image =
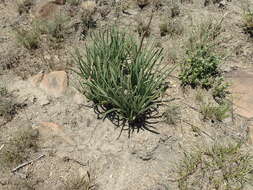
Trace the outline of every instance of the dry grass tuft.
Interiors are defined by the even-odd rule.
[[[6,142],[4,147],[1,151],[0,154],[0,162],[2,167],[12,167],[25,161],[30,157],[31,152],[35,152],[38,148],[37,143],[38,135],[38,131],[34,130],[30,128],[26,128],[24,129],[20,129],[15,133],[11,139]]]

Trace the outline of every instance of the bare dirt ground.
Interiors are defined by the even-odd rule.
[[[36,138],[36,150],[30,150],[22,161],[12,162],[7,166],[2,161],[0,168],[0,190],[34,189],[39,190],[86,189],[82,179],[90,182],[88,189],[117,190],[171,190],[184,189],[178,182],[179,175],[177,171],[179,165],[186,153],[199,149],[211,146],[217,142],[225,144],[232,141],[243,142],[243,152],[252,153],[253,135],[253,98],[253,39],[242,30],[242,16],[245,6],[253,6],[253,2],[241,1],[216,1],[205,6],[201,0],[192,1],[183,1],[157,0],[155,5],[150,3],[142,9],[133,0],[111,1],[98,1],[94,3],[75,6],[69,1],[62,5],[46,1],[34,0],[34,3],[27,13],[19,15],[17,1],[0,1],[0,85],[6,89],[8,96],[15,108],[10,111],[11,116],[6,118],[4,114],[0,114],[0,159],[5,156],[1,152],[7,153],[12,138],[21,130],[33,131]],[[138,38],[138,27],[141,22],[147,23],[154,5],[156,9],[150,28],[150,36],[146,39],[153,41],[159,46],[165,49],[166,58],[165,64],[175,65],[183,60],[186,40],[189,36],[190,26],[204,21],[210,18],[219,20],[224,16],[222,39],[219,50],[227,55],[222,64],[221,68],[226,79],[232,85],[228,88],[231,93],[228,98],[233,104],[228,117],[222,121],[204,120],[200,110],[199,102],[196,97],[201,93],[205,99],[211,97],[210,93],[204,90],[187,88],[186,90],[181,87],[177,76],[180,71],[179,67],[174,71],[173,76],[168,79],[170,87],[166,92],[166,99],[176,99],[170,103],[178,106],[180,110],[180,116],[173,125],[162,121],[154,125],[159,135],[145,130],[133,133],[129,139],[127,132],[123,131],[119,138],[120,128],[116,128],[109,120],[98,119],[86,98],[76,90],[78,78],[69,68],[77,68],[71,61],[71,54],[75,48],[81,48],[89,41],[80,35],[83,31],[79,28],[75,30],[75,23],[80,23],[80,11],[92,12],[93,21],[96,20],[96,27],[90,27],[89,31],[97,30],[106,26],[115,25],[128,31]],[[50,20],[56,12],[60,10],[71,16],[70,27],[63,42],[52,42],[42,34],[38,49],[30,50],[23,47],[17,42],[15,31],[16,27],[31,28],[33,19],[42,17]],[[162,21],[176,18],[176,25],[172,35],[161,36],[159,27]],[[37,158],[41,155],[45,155],[40,159],[19,169],[15,172],[10,172],[13,168],[27,161]],[[212,189],[208,187],[195,187],[193,183],[185,189]],[[173,8],[178,6],[179,14],[173,18]],[[247,183],[242,189],[251,190],[253,186]],[[123,11],[118,11],[118,4],[124,7]],[[226,189],[224,186],[216,189]]]

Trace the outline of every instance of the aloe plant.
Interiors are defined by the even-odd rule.
[[[103,115],[103,118],[108,118],[113,121],[117,121],[117,126],[122,125],[122,131],[126,125],[130,131],[135,129],[146,128],[147,119],[151,118],[161,103],[161,94],[165,91],[166,85],[165,81],[172,69],[161,65],[161,61],[163,60],[162,49],[155,49],[154,46],[146,47],[142,47],[142,40],[140,45],[131,37],[124,32],[112,28],[97,32],[91,34],[91,43],[85,47],[84,52],[77,50],[74,55],[74,59],[79,68],[77,72],[80,77],[80,82],[81,90],[88,99],[93,102],[96,112]]]

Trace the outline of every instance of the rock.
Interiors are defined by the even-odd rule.
[[[66,90],[68,86],[68,80],[67,73],[64,71],[55,71],[48,74],[40,73],[29,78],[28,80],[32,85],[33,87],[37,87],[41,89],[48,95],[55,97],[59,97],[63,95]],[[44,99],[41,103],[41,105],[45,105],[49,103],[49,101],[48,99]]]
[[[232,82],[231,89],[230,89],[232,93],[233,97],[233,100],[235,111],[238,114],[249,119],[253,117],[253,88],[251,88],[251,87],[253,83],[253,71],[247,71],[237,70],[226,74],[226,78],[229,79],[229,82]]]
[[[60,5],[55,2],[48,2],[41,4],[36,7],[35,8],[32,12],[32,15],[31,16],[36,18],[43,19],[51,19],[55,17],[55,15],[57,15],[60,11]]]
[[[52,137],[53,141],[55,136],[60,138],[63,142],[67,142],[66,143],[71,145],[75,145],[75,143],[64,131],[64,127],[59,125],[55,123],[49,122],[42,122],[38,124],[40,125],[35,125],[34,124],[33,129],[37,129],[39,132],[40,136],[48,141],[50,137],[51,139]]]

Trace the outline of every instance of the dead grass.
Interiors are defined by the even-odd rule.
[[[67,179],[68,180],[64,182],[64,190],[95,190],[95,186],[93,180],[92,180],[89,172],[87,172],[87,176],[84,176],[82,177],[78,175],[71,176]]]
[[[38,135],[38,131],[36,131],[28,127],[24,129],[23,128],[18,130],[13,136],[12,138],[4,143],[5,147],[1,150],[0,155],[0,163],[1,167],[6,168],[15,166],[27,160],[30,156],[31,152],[35,152],[38,148],[37,143]]]
[[[253,37],[253,10],[248,10],[244,13],[243,17],[244,21],[244,31],[249,34],[250,34],[251,37]]]
[[[204,120],[221,121],[220,122],[222,121],[230,116],[229,112],[230,110],[230,105],[228,103],[224,103],[219,105],[215,105],[211,103],[202,103],[200,106],[200,113],[201,113],[203,117],[203,121]]]
[[[177,105],[168,105],[168,106],[163,114],[164,122],[167,124],[172,125],[176,125],[178,121],[179,122],[181,118],[181,111],[179,106]]]
[[[178,173],[179,177],[178,182],[178,186],[180,190],[204,190],[202,189],[209,190],[239,190],[243,189],[246,184],[252,180],[252,173],[253,169],[252,160],[252,156],[247,153],[244,153],[241,148],[242,144],[240,143],[233,143],[225,144],[217,143],[212,146],[205,149],[200,149],[191,153],[185,153],[185,156],[178,168]]]
[[[18,12],[20,15],[21,15],[25,13],[29,13],[30,10],[34,4],[34,0],[20,0],[17,2]]]
[[[31,29],[26,29],[20,28],[22,29],[17,28],[15,29],[16,35],[16,37],[17,43],[29,50],[31,50],[39,48],[40,39],[40,35],[36,29],[32,27]]]

